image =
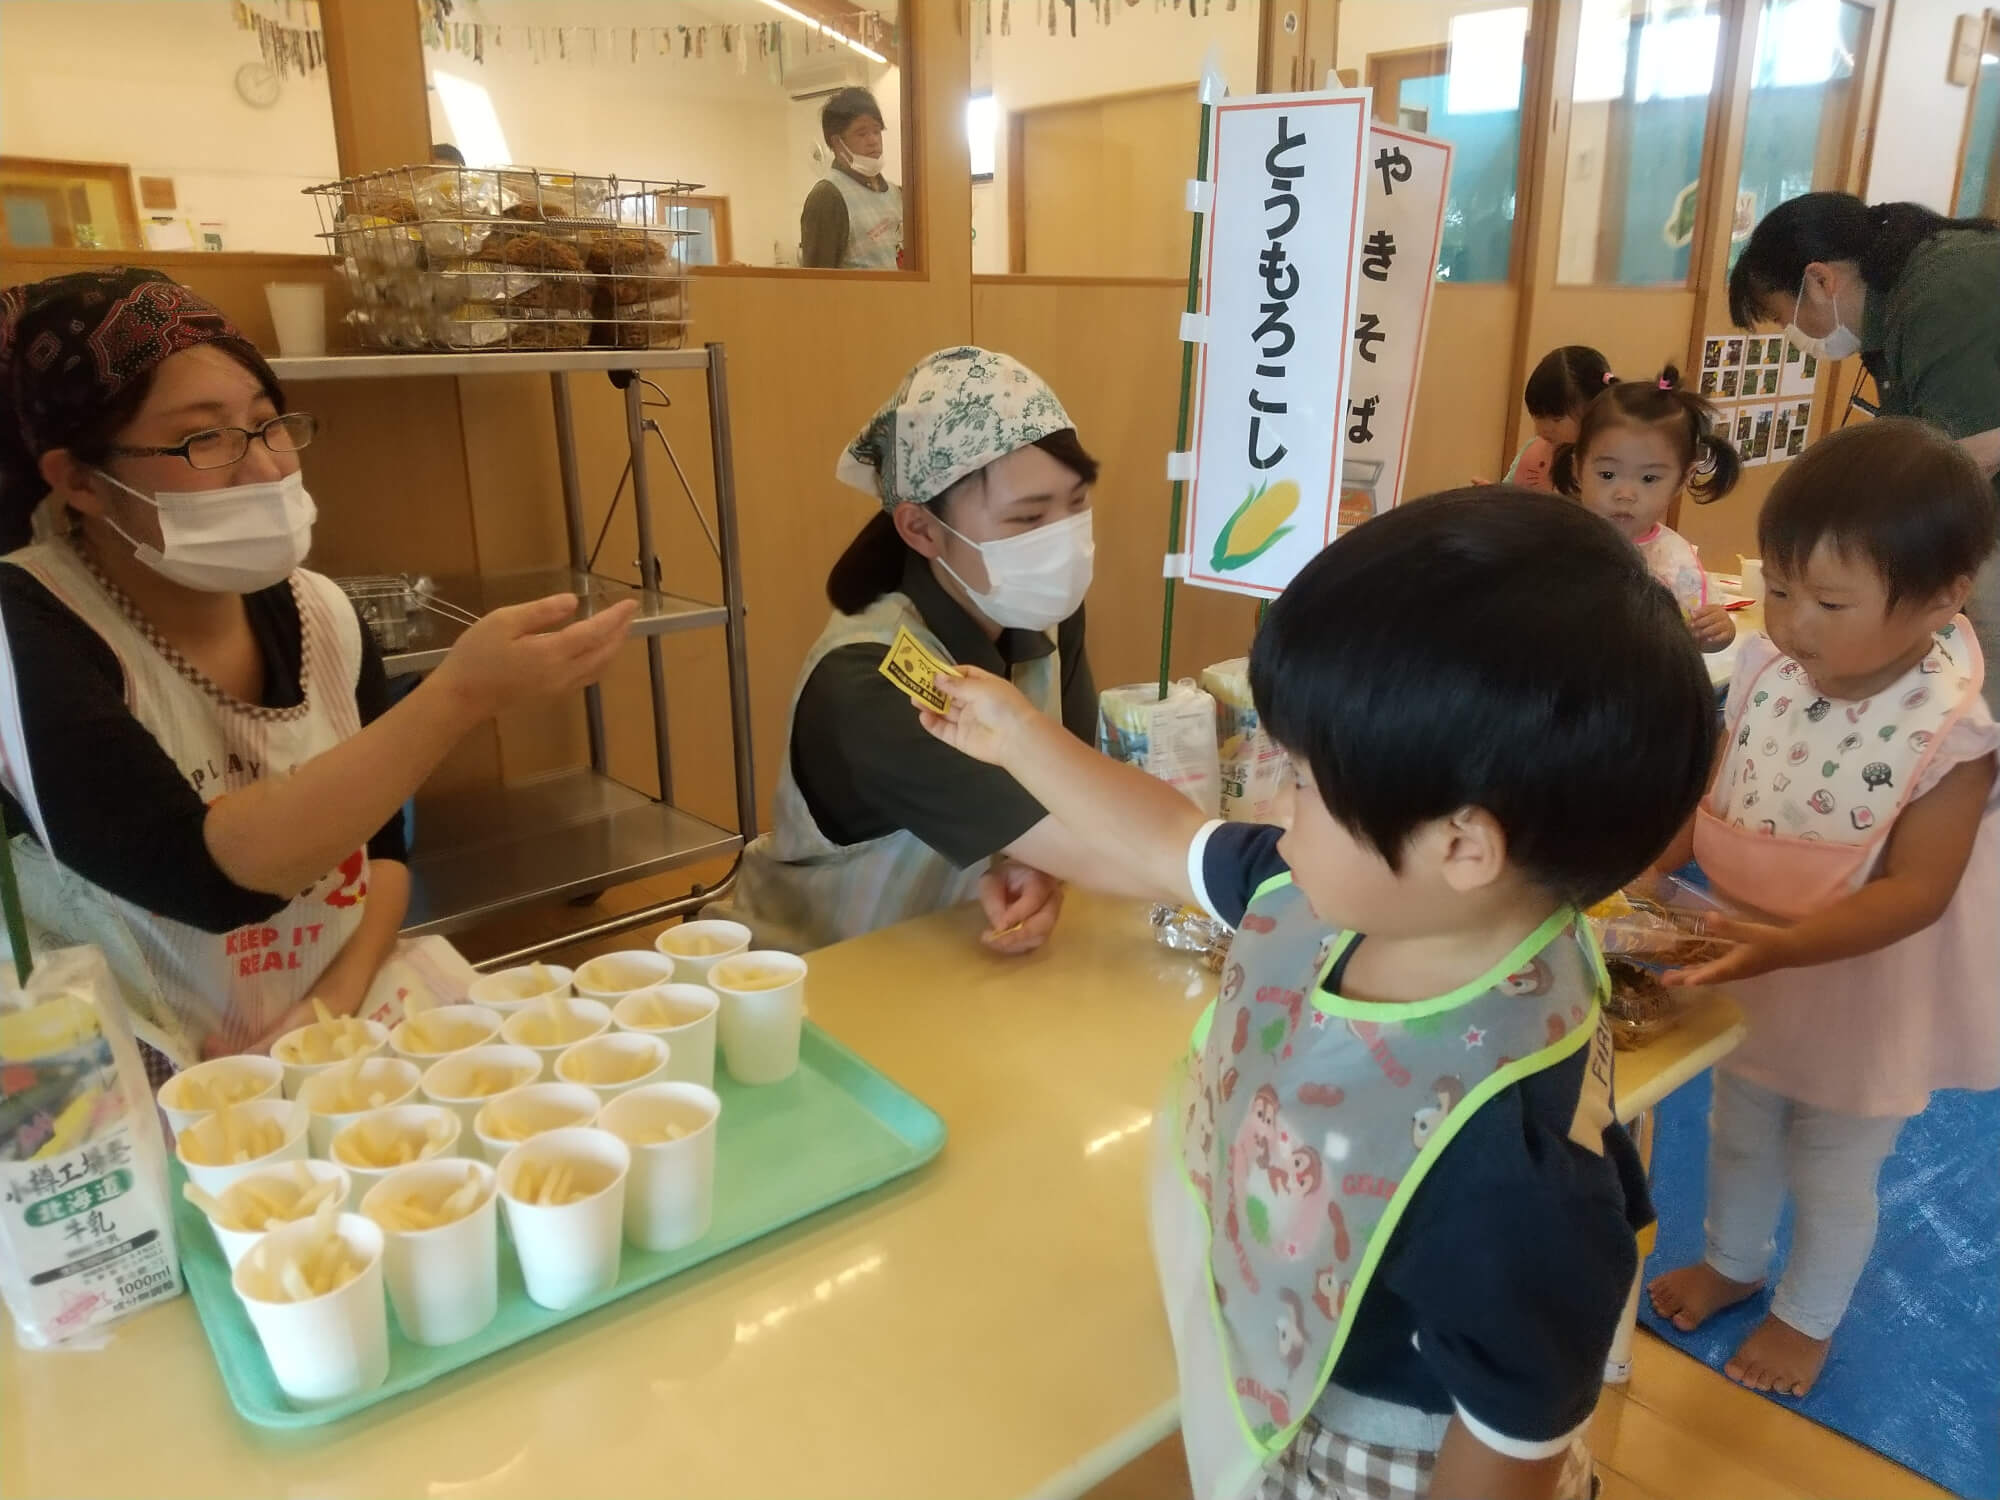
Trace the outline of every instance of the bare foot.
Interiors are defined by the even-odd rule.
[[[1752,1389],[1802,1397],[1811,1389],[1827,1358],[1831,1340],[1811,1338],[1771,1314],[1742,1343],[1725,1366],[1726,1376]]]
[[[1680,1331],[1693,1331],[1714,1313],[1747,1299],[1761,1288],[1762,1282],[1739,1282],[1724,1277],[1704,1262],[1698,1262],[1662,1273],[1649,1284],[1648,1291],[1656,1313],[1669,1319]]]

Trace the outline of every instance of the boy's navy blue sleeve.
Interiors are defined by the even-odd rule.
[[[1599,1396],[1605,1362],[1638,1264],[1633,1225],[1651,1218],[1642,1179],[1629,1184],[1622,1131],[1606,1130],[1605,1154],[1594,1153],[1538,1121],[1520,1089],[1508,1089],[1491,1099],[1439,1160],[1414,1197],[1380,1272],[1413,1314],[1418,1355],[1477,1437],[1494,1449],[1523,1459],[1547,1456],[1589,1419]]]
[[[1289,868],[1276,848],[1284,830],[1274,826],[1245,823],[1211,823],[1199,835],[1192,864],[1196,899],[1209,913],[1233,927],[1239,924],[1258,887],[1274,876],[1286,873]]]

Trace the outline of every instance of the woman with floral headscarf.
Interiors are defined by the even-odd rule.
[[[923,732],[904,692],[878,671],[899,631],[906,630],[936,658],[1005,675],[1086,743],[1095,736],[1096,695],[1084,649],[1083,598],[1092,576],[1091,490],[1098,468],[1051,388],[1006,354],[963,346],[921,360],[838,460],[835,477],[875,498],[880,506],[832,569],[826,589],[834,611],[800,671],[776,797],[773,830],[749,847],[730,901],[710,912],[749,923],[760,945],[804,951],[979,896],[988,920],[985,945],[1005,955],[1030,952],[1047,939],[1060,911],[1061,887],[1037,867],[1064,851],[1062,830],[1009,774],[960,755]]]
[[[500,709],[594,681],[618,646],[629,609],[558,629],[576,607],[568,595],[493,613],[465,633],[436,672],[392,709],[380,657],[351,605],[332,581],[302,569],[316,512],[298,458],[316,432],[312,415],[290,410],[271,367],[217,309],[156,271],[124,268],[78,273],[0,292],[0,530],[14,548],[0,565],[0,800],[31,921],[48,939],[103,947],[154,1063],[183,1067],[202,1055],[258,1049],[310,1017],[309,998],[354,1013],[395,940],[408,890],[399,809],[464,734]]]

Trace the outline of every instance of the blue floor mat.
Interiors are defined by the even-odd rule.
[[[2000,1500],[2000,1193],[2000,1094],[1937,1093],[1929,1110],[1906,1127],[1882,1177],[1881,1223],[1875,1250],[1814,1391],[1804,1398],[1771,1398],[1925,1476],[1968,1500]],[[1669,1097],[1657,1111],[1652,1177],[1661,1233],[1647,1275],[1699,1258],[1703,1247],[1709,1078],[1705,1076]],[[1768,1309],[1768,1291],[1685,1335],[1657,1317],[1642,1297],[1642,1319],[1653,1331],[1718,1371]],[[1778,1233],[1779,1266],[1790,1242],[1789,1209]]]

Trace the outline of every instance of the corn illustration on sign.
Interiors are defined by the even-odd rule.
[[[1216,539],[1209,564],[1219,573],[1239,570],[1258,559],[1294,530],[1288,523],[1300,507],[1301,491],[1294,481],[1282,480],[1253,488],[1241,506],[1226,521]]]

